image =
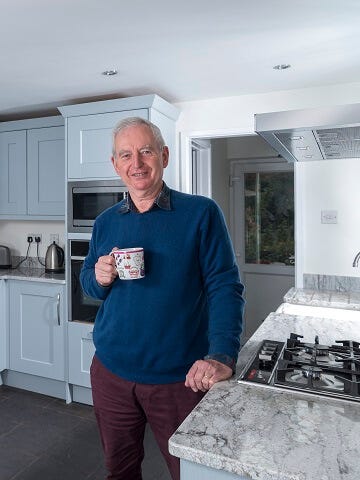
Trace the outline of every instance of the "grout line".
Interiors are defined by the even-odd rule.
[[[19,477],[20,473],[21,474],[27,470],[30,467],[37,461],[42,457],[38,456],[34,458],[27,466],[22,469],[9,479],[10,480],[17,480],[15,479]]]
[[[16,430],[16,429],[25,425],[25,423],[23,422],[19,423],[17,423],[8,431],[0,435],[0,439],[6,438],[6,436],[10,434]]]

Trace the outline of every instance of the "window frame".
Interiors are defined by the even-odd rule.
[[[294,217],[295,215],[295,178],[294,165],[285,161],[281,158],[261,158],[234,160],[231,163],[231,173],[230,177],[231,193],[231,209],[230,214],[232,234],[236,256],[241,270],[253,273],[295,275],[295,266],[271,264],[257,264],[245,262],[245,217],[244,213],[245,209],[245,173],[260,173],[283,172],[290,171],[294,172]],[[235,218],[235,210],[242,212],[239,218]],[[295,228],[295,217],[294,219],[294,230]],[[233,208],[236,203],[237,208]],[[295,246],[295,256],[296,254],[296,244]]]

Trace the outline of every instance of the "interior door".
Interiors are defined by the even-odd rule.
[[[246,304],[245,308],[244,329],[242,337],[242,345],[248,340],[270,312],[275,311],[282,302],[284,294],[295,284],[294,227],[294,180],[293,165],[281,162],[267,162],[257,159],[250,162],[233,162],[231,168],[231,198],[230,202],[231,218],[231,229],[235,251],[245,289]]]

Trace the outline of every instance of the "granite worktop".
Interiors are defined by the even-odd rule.
[[[65,284],[65,273],[45,273],[45,268],[38,268],[23,266],[22,268],[21,266],[16,269],[0,269],[0,280],[21,280],[56,283]]]
[[[237,377],[244,368],[262,340],[266,338],[282,341],[292,332],[305,336],[304,341],[313,342],[315,335],[319,335],[321,343],[333,343],[335,339],[351,338],[360,341],[360,321],[356,318],[340,322],[334,319],[276,313],[271,313],[241,350],[235,376],[229,380],[215,385],[182,424],[170,439],[168,448],[172,454],[181,458],[204,466],[238,475],[244,478],[260,480],[358,480],[360,476],[360,403],[346,400],[339,400],[318,395],[292,392],[272,387],[237,382]]]
[[[318,307],[327,307],[339,309],[354,310],[360,310],[360,291],[344,291],[324,290],[291,288],[284,297],[284,302],[294,304]]]

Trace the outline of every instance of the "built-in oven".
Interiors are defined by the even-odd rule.
[[[68,182],[68,191],[67,195],[68,199],[68,204],[67,220],[69,233],[91,233],[95,218],[106,209],[121,201],[126,194],[127,189],[120,179],[115,180],[102,180],[78,181]]]
[[[102,301],[87,296],[83,291],[80,281],[80,274],[84,260],[88,252],[90,240],[84,240],[73,239],[69,240],[70,262],[70,303],[70,321],[90,322],[94,322],[98,310],[102,302]]]

